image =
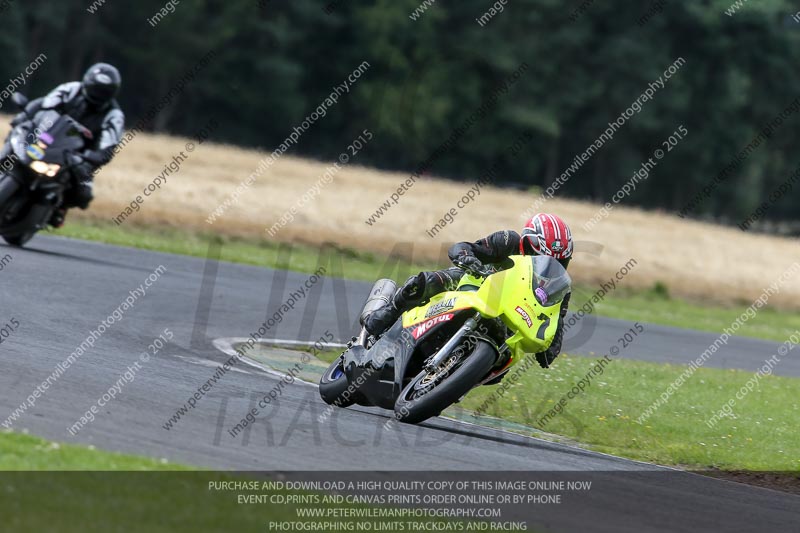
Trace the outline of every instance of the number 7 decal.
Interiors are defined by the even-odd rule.
[[[542,313],[536,317],[543,322],[537,332],[537,338],[541,340],[545,340],[545,332],[550,323],[551,319],[548,315]]]

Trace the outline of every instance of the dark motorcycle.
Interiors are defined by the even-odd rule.
[[[39,231],[47,227],[53,213],[61,205],[64,193],[70,185],[71,177],[70,169],[82,161],[78,154],[92,137],[92,132],[69,116],[52,110],[38,112],[33,120],[27,120],[14,127],[4,148],[5,157],[0,162],[0,235],[8,243],[15,246],[23,246]],[[19,93],[14,93],[13,102],[22,109],[27,105],[28,99]]]

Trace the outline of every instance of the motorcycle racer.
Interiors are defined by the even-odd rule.
[[[68,82],[58,86],[45,96],[30,101],[22,112],[15,117],[11,124],[13,128],[27,120],[35,120],[39,113],[54,110],[70,116],[87,127],[93,134],[92,144],[81,154],[81,162],[72,168],[71,186],[64,195],[62,206],[54,212],[50,223],[55,227],[59,227],[63,224],[67,209],[72,207],[87,208],[93,198],[93,177],[97,170],[109,162],[114,154],[114,149],[121,140],[124,127],[124,115],[115,98],[121,85],[121,77],[119,72],[113,65],[99,62],[88,69],[81,81]],[[0,150],[0,161],[8,156],[10,150],[7,141],[5,146]]]
[[[398,319],[402,313],[426,303],[433,296],[442,292],[454,290],[465,271],[486,273],[486,266],[492,266],[496,271],[511,267],[509,257],[513,255],[547,255],[557,259],[566,270],[573,254],[573,242],[570,227],[557,215],[540,213],[533,216],[525,225],[521,233],[511,230],[498,231],[478,241],[455,243],[447,254],[456,267],[430,272],[423,272],[411,277],[397,290],[389,303],[368,315],[363,322],[370,335],[379,336]],[[542,368],[548,368],[560,352],[563,338],[563,324],[570,298],[569,292],[561,304],[557,331],[550,346],[546,351],[536,354],[537,361]]]

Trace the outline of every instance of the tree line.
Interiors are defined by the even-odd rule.
[[[477,22],[491,4],[475,0],[432,4],[421,13],[419,0],[330,1],[298,0],[179,0],[165,15],[163,0],[145,0],[137,3],[29,0],[0,3],[0,85],[17,75],[41,52],[49,59],[20,89],[33,97],[64,81],[78,79],[86,66],[98,60],[114,62],[124,74],[124,87],[120,99],[130,124],[138,123],[210,52],[213,58],[164,106],[145,123],[148,130],[192,135],[212,118],[219,123],[215,139],[272,151],[362,62],[371,65],[327,113],[303,134],[292,153],[322,159],[335,158],[342,150],[341,142],[368,127],[375,135],[359,161],[383,169],[412,171],[425,166],[425,173],[472,182],[488,167],[498,166],[496,184],[538,192],[556,183],[634,102],[641,104],[608,139],[559,186],[556,194],[606,203],[680,125],[689,135],[671,148],[624,203],[738,224],[762,207],[761,221],[800,220],[796,186],[782,194],[800,162],[791,147],[800,127],[800,112],[785,112],[800,95],[800,73],[794,59],[800,56],[800,23],[791,2],[780,0],[753,2],[729,15],[730,0],[643,3],[542,0],[511,0],[481,25]],[[528,68],[499,96],[491,110],[465,131],[457,130],[523,63]],[[686,61],[646,102],[640,98],[679,57]],[[504,149],[523,134],[533,139],[515,156]],[[695,201],[712,182],[714,188],[701,202]],[[147,24],[159,12],[158,26]]]

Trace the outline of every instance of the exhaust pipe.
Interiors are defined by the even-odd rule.
[[[389,304],[397,289],[396,283],[390,279],[381,279],[375,282],[363,307],[360,317],[360,324],[363,326],[367,316],[373,312]]]

